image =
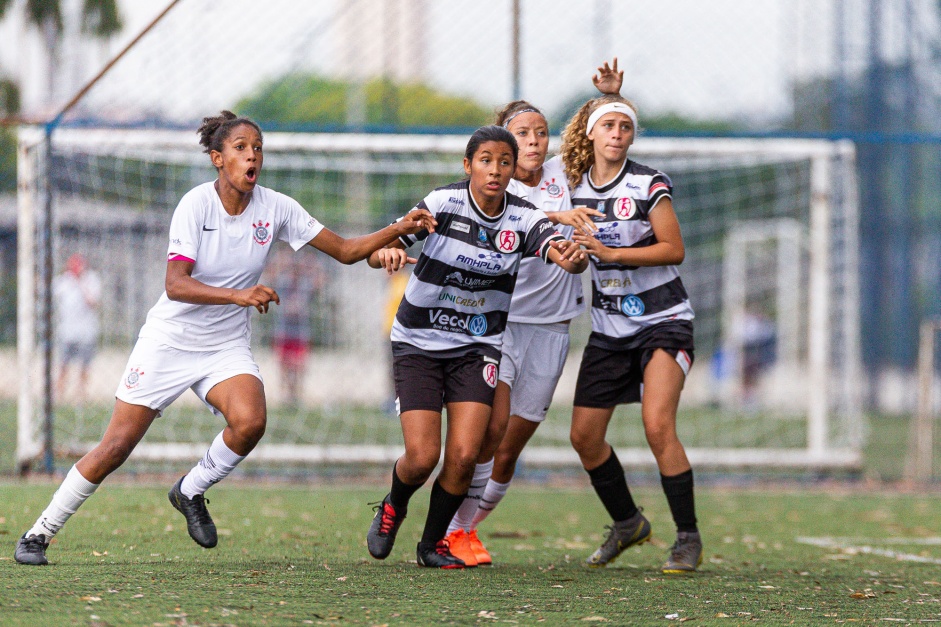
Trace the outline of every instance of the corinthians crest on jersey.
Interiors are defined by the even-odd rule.
[[[631,337],[643,329],[668,320],[693,320],[694,314],[676,266],[635,267],[603,263],[590,255],[592,278],[592,327],[594,332],[614,342],[618,339]],[[672,197],[672,184],[666,174],[627,159],[619,174],[609,183],[601,187],[593,185],[587,172],[573,192],[572,206],[586,206],[604,213],[603,217],[594,219],[598,230],[595,235],[600,242],[609,248],[646,247],[657,242],[649,220],[650,213],[662,199]]]
[[[426,351],[452,350],[475,344],[485,344],[500,347],[520,263],[524,257],[540,258],[547,263],[550,241],[563,239],[553,228],[543,212],[516,196],[505,193],[502,211],[492,218],[482,212],[472,198],[467,180],[432,191],[418,206],[433,213],[438,223],[433,234],[425,231],[400,239],[407,246],[423,241],[423,248],[397,313],[391,336],[392,342],[402,342]]]

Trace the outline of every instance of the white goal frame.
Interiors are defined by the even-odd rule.
[[[858,201],[856,197],[855,148],[849,141],[793,139],[709,139],[640,137],[631,151],[632,157],[671,156],[779,156],[810,161],[810,221],[805,235],[809,269],[806,351],[808,356],[807,442],[800,448],[688,448],[687,453],[694,466],[816,468],[858,468],[861,463],[862,428],[858,437],[847,445],[832,446],[827,439],[833,413],[828,405],[828,386],[833,365],[830,352],[832,299],[839,298],[842,312],[859,312],[858,258]],[[19,373],[17,464],[24,464],[41,453],[39,404],[37,377],[44,356],[35,338],[34,302],[37,286],[37,253],[33,236],[41,206],[42,189],[36,185],[45,134],[41,128],[22,128],[20,134],[18,260],[18,357]],[[462,156],[468,137],[461,135],[398,135],[266,133],[267,150],[289,150],[293,147],[315,148],[349,157],[349,172],[366,165],[362,156],[370,153],[423,152]],[[248,460],[296,463],[391,463],[403,452],[399,446],[286,444],[261,443]],[[91,147],[119,143],[145,150],[194,146],[192,131],[59,129],[54,132],[55,145]],[[840,224],[845,245],[843,262],[851,269],[838,296],[831,293],[831,167],[836,159],[849,166],[853,181],[846,182],[845,214]],[[851,420],[861,420],[858,385],[860,369],[858,316],[852,315],[846,320],[840,368],[847,370],[845,395]],[[158,460],[192,460],[201,456],[207,443],[140,444],[131,459]],[[577,466],[580,460],[570,447],[530,447],[525,450],[520,461],[537,466]],[[647,448],[618,449],[618,456],[625,465],[650,467],[656,462]],[[85,443],[76,452],[87,450],[94,443]],[[552,150],[558,151],[558,139],[553,140]]]

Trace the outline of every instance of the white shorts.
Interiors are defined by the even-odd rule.
[[[511,404],[510,413],[533,422],[540,422],[544,420],[563,369],[569,348],[569,325],[564,323],[536,324],[508,322],[503,339],[502,356],[499,372],[499,379],[511,387]]]
[[[115,395],[120,400],[130,404],[146,406],[161,412],[190,387],[214,414],[221,416],[220,412],[206,401],[206,396],[215,384],[241,374],[250,374],[263,381],[249,346],[240,346],[214,351],[189,351],[177,349],[148,338],[140,338],[133,349]]]

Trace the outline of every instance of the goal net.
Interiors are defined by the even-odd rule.
[[[696,312],[696,360],[682,398],[677,424],[694,465],[849,467],[859,464],[863,425],[859,404],[857,245],[854,150],[850,144],[804,140],[641,139],[632,148],[631,157],[671,174],[675,202],[688,253],[680,271]],[[216,176],[191,132],[156,130],[96,130],[62,128],[47,142],[41,130],[23,129],[20,134],[18,348],[18,461],[28,466],[49,441],[58,460],[79,456],[100,439],[113,407],[113,395],[145,314],[162,293],[169,221],[178,200],[189,189]],[[266,316],[252,312],[253,349],[266,382],[270,419],[264,440],[248,459],[257,466],[272,469],[312,464],[389,463],[402,453],[401,431],[392,404],[387,320],[397,294],[395,282],[362,263],[346,267],[309,248],[295,253],[281,246],[262,281],[281,290],[282,304]],[[345,237],[374,230],[402,214],[434,187],[459,179],[466,136],[267,133],[262,184],[291,195],[323,223]],[[100,280],[100,338],[87,381],[80,385],[73,368],[63,379],[55,325],[61,318],[49,286],[73,253],[81,253]],[[223,425],[189,391],[157,419],[130,462],[182,467],[197,459]],[[578,464],[567,439],[575,375],[590,325],[587,314],[573,322],[572,350],[549,417],[521,458],[528,465]],[[608,437],[626,464],[652,465],[637,407],[621,407],[612,422]],[[293,371],[276,349],[280,325],[291,310],[308,335],[310,350]],[[296,273],[305,278],[305,287],[295,292],[281,280]]]

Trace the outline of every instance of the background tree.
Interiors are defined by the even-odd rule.
[[[358,88],[351,83],[314,74],[292,73],[260,85],[236,105],[238,113],[250,116],[269,127],[344,127],[348,120],[348,107],[353,100],[353,90]],[[493,115],[490,111],[469,98],[440,92],[422,83],[397,83],[384,77],[368,80],[361,88],[365,95],[366,107],[365,124],[372,126],[389,126],[397,128],[440,127],[471,128],[486,124]]]

